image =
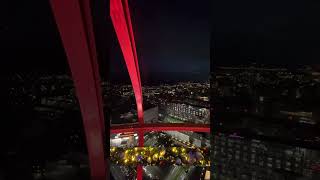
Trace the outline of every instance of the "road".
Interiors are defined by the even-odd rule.
[[[154,146],[157,142],[157,138],[154,136],[150,136],[152,137],[145,137],[144,147],[145,146]]]
[[[119,180],[126,180],[126,178],[124,174],[119,167],[114,165],[110,165],[110,171],[112,174],[114,178],[114,179]]]
[[[145,174],[143,175],[147,176],[148,179],[160,179],[164,174],[163,170],[160,167],[156,166],[144,166],[143,169]]]
[[[179,176],[180,178],[182,174],[183,175],[184,172],[185,174],[185,169],[181,166],[170,166],[172,167],[170,171],[169,170],[169,174],[163,179],[168,180],[176,180],[180,179]]]

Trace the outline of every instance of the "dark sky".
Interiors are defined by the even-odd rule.
[[[253,1],[245,0],[241,1],[231,0],[226,0],[222,1],[213,1],[212,17],[214,28],[213,36],[215,48],[215,54],[214,59],[217,64],[227,64],[242,63],[248,61],[248,59],[258,62],[272,64],[308,64],[319,63],[320,55],[320,1],[286,0],[273,0]]]
[[[48,0],[38,0],[26,1],[28,0],[16,1],[5,0],[0,2],[0,37],[1,67],[6,71],[17,71],[15,72],[23,71],[27,72],[36,71],[64,72],[68,69],[67,64],[59,35],[54,22]]]
[[[210,5],[209,1],[205,1],[198,3],[188,0],[154,0],[150,1],[140,0],[130,0],[131,12],[137,48],[137,52],[141,67],[142,81],[149,81],[150,79],[169,78],[175,78],[187,80],[207,79],[210,69]],[[124,64],[119,64],[124,61],[115,60],[113,66],[116,72],[123,71]],[[119,53],[119,49],[117,46],[115,52]],[[116,59],[122,59],[118,55]]]
[[[214,41],[214,62],[220,64],[228,64],[243,63],[249,60],[267,63],[294,64],[310,64],[317,63],[320,58],[320,14],[320,1],[286,0],[239,1],[235,0],[214,1],[204,0],[199,1],[183,0],[129,0],[138,54],[141,66],[142,80],[149,81],[150,79],[178,77],[189,79],[201,79],[206,78],[209,71],[210,56],[210,30]],[[63,49],[51,12],[48,0],[18,1],[5,0],[0,2],[0,35],[1,67],[7,71],[17,68],[22,70],[37,69],[56,71],[68,69]],[[118,44],[115,42],[110,54],[113,71],[126,73],[122,56]]]

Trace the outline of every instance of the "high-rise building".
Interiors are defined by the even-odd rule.
[[[252,139],[251,140],[235,136],[229,136],[221,134],[214,136],[213,155],[213,166],[215,170],[213,173],[213,179],[277,179],[296,178],[300,176],[308,178],[316,177],[319,175],[319,171],[314,171],[312,168],[312,164],[318,164],[317,160],[320,156],[313,150],[285,145],[277,143],[271,143],[264,141]]]

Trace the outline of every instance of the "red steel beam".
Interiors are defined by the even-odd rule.
[[[136,101],[138,118],[139,123],[143,125],[143,105],[142,92],[138,62],[136,55],[135,45],[133,41],[134,40],[131,23],[130,16],[125,9],[126,0],[123,1],[119,0],[110,0],[110,14],[113,25],[120,45],[128,71],[130,77],[134,92]]]
[[[138,118],[139,126],[144,125],[143,114],[143,100],[140,75],[139,66],[136,50],[135,42],[133,32],[129,8],[127,0],[110,0],[110,14],[116,33],[127,67],[131,81],[136,101]],[[143,170],[141,165],[137,165],[137,179],[142,180],[143,176]],[[143,130],[138,130],[139,146],[143,146],[144,141],[143,137]]]
[[[138,61],[136,48],[134,35],[132,25],[130,12],[129,7],[128,0],[122,0],[123,2],[124,9],[125,11],[126,19],[128,26],[128,27],[130,38],[132,45],[133,52],[135,60],[137,72],[140,72],[139,68],[139,64]],[[138,77],[140,82],[141,82],[141,79],[139,75]]]
[[[144,124],[140,126],[141,125],[123,125],[115,126],[111,127],[110,133],[113,134],[117,133],[130,132],[137,132],[144,131],[142,132],[159,131],[186,131],[203,132],[210,133],[210,125],[208,124],[191,124],[173,123],[157,123],[153,124]],[[143,135],[142,138],[143,140]]]
[[[89,3],[89,0],[50,0],[53,12],[65,50],[72,75],[83,119],[87,146],[89,157],[89,161],[92,180],[105,180],[107,179],[105,155],[104,150],[104,122],[101,92],[96,53]]]
[[[96,79],[95,84],[96,95],[101,96],[102,92],[100,87],[101,85],[100,81],[99,68],[97,58],[96,44],[95,41],[93,29],[92,17],[90,5],[90,0],[80,0],[79,2],[81,3],[82,11],[84,16],[85,24],[87,31],[87,37],[91,59],[92,59],[92,67],[95,79]],[[97,98],[99,107],[102,107],[102,108],[99,108],[100,114],[99,112],[101,122],[101,126],[103,129],[103,135],[105,135],[105,123],[103,113],[103,103],[102,97],[98,97]]]
[[[143,147],[144,145],[144,131],[142,129],[138,129],[137,134],[138,132],[138,145],[139,147]],[[143,178],[143,168],[141,164],[138,164],[137,167],[137,180],[142,180]]]

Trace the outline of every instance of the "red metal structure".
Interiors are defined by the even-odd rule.
[[[133,131],[140,132],[145,132],[156,131],[154,132],[161,131],[186,131],[203,132],[208,133],[210,132],[210,128],[205,124],[190,124],[170,123],[162,123],[160,124],[149,124],[137,125],[129,126],[125,125],[113,126],[111,130],[110,129],[111,134],[127,132],[135,132]]]
[[[123,0],[110,0],[110,14],[114,28],[116,32],[121,49],[124,57],[129,74],[135,96],[137,106],[138,118],[140,124],[143,124],[143,105],[142,92],[140,76],[138,60],[137,58],[134,39],[133,34],[127,0],[121,1]]]
[[[104,150],[104,138],[105,134],[104,127],[104,122],[100,82],[97,60],[95,43],[93,31],[89,0],[81,0],[77,1],[73,0],[51,0],[51,5],[65,50],[68,60],[75,86],[76,92],[80,105],[85,130],[88,153],[89,153],[90,168],[92,180],[106,180],[106,165]]]
[[[101,90],[95,43],[93,29],[90,4],[90,0],[51,0],[51,4],[53,12],[66,53],[71,71],[80,105],[86,135],[87,147],[89,154],[90,168],[92,180],[106,180],[108,172],[107,164],[105,160],[104,145],[104,137],[109,137],[109,133],[105,134]],[[139,125],[123,125],[111,128],[110,133],[137,132],[139,139],[139,146],[143,146],[144,142],[144,132],[149,131],[185,131],[210,132],[209,125],[187,124],[144,124],[143,115],[143,100],[139,67],[134,36],[128,2],[127,0],[110,0],[110,14],[115,31],[124,57],[131,81],[135,96],[137,107]],[[142,166],[137,166],[137,179],[141,180],[143,175]]]

